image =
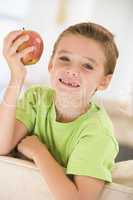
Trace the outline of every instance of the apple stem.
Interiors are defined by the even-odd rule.
[[[22,29],[25,30],[24,26]]]

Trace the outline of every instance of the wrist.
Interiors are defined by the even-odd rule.
[[[11,76],[9,83],[10,86],[14,86],[18,87],[22,86],[24,82],[24,78],[12,78]]]

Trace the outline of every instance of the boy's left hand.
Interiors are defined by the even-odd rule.
[[[24,155],[30,159],[34,160],[35,155],[40,151],[40,149],[45,147],[45,144],[42,144],[38,138],[37,136],[33,135],[32,136],[28,136],[21,140],[21,141],[18,145],[17,147],[18,151],[22,153]]]

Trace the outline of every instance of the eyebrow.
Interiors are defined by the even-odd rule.
[[[85,58],[90,61],[94,63],[94,64],[98,64],[97,63],[94,59],[89,57],[83,56],[83,58]],[[61,50],[57,53],[62,54],[60,53],[65,53],[72,54],[72,52],[65,50]]]

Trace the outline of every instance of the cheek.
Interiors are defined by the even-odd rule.
[[[60,69],[61,71],[61,67],[60,62],[59,64],[56,60],[55,62],[53,62],[52,72],[53,74],[57,74],[59,71]]]
[[[50,70],[50,81],[52,86],[55,87],[57,84],[59,77],[59,70],[56,69],[55,71],[54,67],[51,72]]]
[[[85,87],[88,92],[95,91],[96,87],[97,88],[99,81],[98,77],[93,73],[92,72],[88,73],[90,72],[86,72],[82,73],[82,85],[84,89]]]

